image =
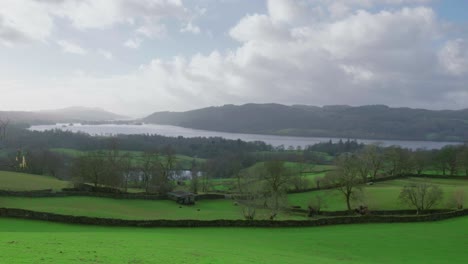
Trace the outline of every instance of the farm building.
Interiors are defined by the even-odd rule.
[[[171,192],[167,193],[168,197],[173,200],[180,204],[188,205],[192,205],[195,204],[195,196],[193,193],[184,191],[173,191],[175,192]]]

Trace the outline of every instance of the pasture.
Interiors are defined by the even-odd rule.
[[[66,181],[62,181],[50,176],[43,176],[21,173],[5,171],[0,171],[0,190],[21,191],[41,190],[46,189],[50,189],[59,190],[63,188],[69,187],[70,183]]]
[[[398,197],[403,186],[414,183],[423,182],[431,183],[440,186],[444,192],[443,201],[434,208],[448,208],[447,204],[455,189],[463,189],[468,194],[468,181],[464,180],[438,179],[416,178],[409,178],[407,179],[392,180],[381,182],[377,182],[373,185],[369,186],[363,186],[363,195],[360,199],[362,201],[353,201],[354,206],[357,206],[363,203],[368,205],[370,210],[386,210],[409,209],[406,205],[400,203]],[[319,195],[325,199],[327,206],[324,210],[334,211],[341,210],[346,210],[346,205],[344,195],[337,190],[325,190],[321,191],[309,192],[293,194],[289,194],[288,198],[291,205],[298,205],[307,208],[308,202],[316,196]],[[465,195],[465,204],[468,204],[468,195]]]
[[[130,228],[81,226],[35,221],[0,218],[0,260],[5,263],[187,263],[357,263],[448,263],[464,263],[468,257],[468,228],[468,217],[437,222],[400,224],[374,224],[300,228],[247,228]]]
[[[165,219],[171,220],[184,219],[209,220],[220,219],[244,219],[241,206],[236,206],[232,200],[205,200],[199,201],[193,206],[181,206],[175,202],[170,200],[124,200],[104,198],[88,197],[74,197],[40,198],[7,197],[0,197],[0,207],[11,208],[16,208],[37,211],[69,215],[136,220],[142,220]],[[305,219],[305,215],[291,215],[283,213],[278,216],[278,219]],[[257,210],[256,219],[266,219],[269,215],[269,211],[265,210]]]

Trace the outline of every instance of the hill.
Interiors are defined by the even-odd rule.
[[[0,119],[7,119],[17,123],[41,124],[56,123],[86,122],[113,120],[125,119],[126,117],[98,108],[74,107],[53,110],[31,111],[0,111]]]
[[[296,105],[289,106],[277,104],[246,104],[241,106],[231,105],[226,105],[218,107],[211,107],[183,112],[157,112],[143,119],[142,122],[180,126],[189,128],[238,133],[270,134],[276,135],[331,137],[352,138],[385,139],[428,140],[453,141],[468,141],[468,109],[460,110],[433,110],[402,108],[393,108],[383,105],[373,105],[353,107],[344,105],[317,107],[316,106]]]

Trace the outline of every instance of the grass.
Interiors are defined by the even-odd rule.
[[[184,155],[175,155],[176,157],[177,162],[181,169],[190,170],[192,165],[192,161],[194,160],[198,163],[196,164],[201,164],[205,162],[207,160],[199,158],[195,158]],[[52,148],[51,151],[73,157],[78,157],[84,155],[89,152],[74,149],[66,148]],[[121,154],[131,154],[133,157],[134,162],[138,162],[139,161],[137,157],[138,156],[142,156],[144,152],[140,151],[120,151]]]
[[[376,183],[371,186],[366,186],[363,188],[364,192],[364,200],[368,205],[370,209],[379,210],[410,209],[409,207],[398,202],[398,197],[402,187],[408,184],[420,182],[427,182],[439,185],[442,189],[444,193],[444,200],[435,208],[447,208],[447,204],[454,190],[461,188],[465,190],[465,204],[468,204],[468,180],[462,180],[436,179],[414,178],[410,178]],[[346,210],[344,195],[335,190],[326,190],[322,191],[293,194],[288,195],[289,200],[292,205],[299,205],[304,208],[306,208],[309,201],[318,195],[322,195],[325,199],[328,206],[325,210]],[[354,206],[357,206],[359,202],[353,201]]]
[[[69,215],[124,219],[137,220],[166,219],[195,219],[202,220],[225,219],[243,219],[242,209],[241,206],[237,206],[230,200],[206,200],[200,201],[194,206],[180,206],[176,202],[168,200],[124,200],[90,197],[75,197],[41,198],[6,197],[0,197],[0,207],[12,208],[16,208]],[[278,219],[305,219],[304,215],[291,215],[281,214]],[[268,218],[268,212],[264,210],[258,210],[256,218]]]
[[[275,229],[247,228],[194,228],[190,229],[172,228],[155,228],[151,229],[81,226],[33,221],[0,218],[0,255],[2,263],[194,263],[274,263],[379,263],[383,264],[394,263],[464,263],[468,257],[468,228],[468,216],[439,222],[400,224],[380,224],[350,225],[308,228],[281,228]]]
[[[55,178],[47,176],[43,176],[21,173],[12,172],[4,171],[0,171],[0,190],[24,191],[37,190],[49,189],[53,189],[58,190],[69,186],[69,182],[59,180]]]

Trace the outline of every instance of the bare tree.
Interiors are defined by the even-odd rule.
[[[416,208],[418,214],[423,211],[431,209],[435,205],[441,202],[443,195],[443,191],[439,186],[426,183],[421,183],[417,184],[404,186],[400,193],[399,198],[400,201],[412,207]]]
[[[284,165],[284,161],[275,160],[264,162],[264,167],[260,175],[261,179],[264,184],[265,201],[264,202],[265,206],[269,208],[272,212],[270,218],[275,218],[279,211],[287,202],[287,198],[286,193],[293,180],[292,173],[288,171]]]
[[[412,153],[412,158],[415,170],[418,175],[421,175],[426,168],[431,164],[431,152],[424,150],[417,150]]]
[[[163,151],[163,157],[159,158],[158,172],[160,173],[156,173],[153,178],[153,183],[155,188],[158,193],[163,194],[170,191],[174,188],[174,176],[177,159],[173,150],[169,145]]]
[[[378,145],[373,144],[369,145],[366,145],[362,151],[362,154],[361,154],[366,161],[367,169],[368,167],[368,172],[373,180],[375,180],[380,169],[381,171],[381,168],[382,170],[384,158],[383,160],[383,154],[381,149]]]
[[[452,207],[454,207],[460,210],[464,208],[465,193],[464,189],[459,188],[454,191],[451,198],[449,202],[449,206]]]
[[[97,152],[89,153],[78,158],[74,162],[72,171],[73,175],[72,175],[75,181],[91,182],[95,187],[103,183],[103,178],[106,172],[104,164],[105,162],[105,156],[103,152],[99,151]]]
[[[348,153],[344,153],[335,159],[336,170],[328,173],[325,177],[327,182],[331,185],[336,187],[345,197],[347,208],[349,210],[351,210],[351,200],[355,195],[355,194],[361,190],[360,186],[359,186],[362,181],[359,173],[358,164],[357,166],[358,161],[355,155]]]
[[[128,191],[128,187],[133,171],[133,164],[132,159],[133,161],[133,156],[129,153],[125,153],[120,159],[120,166],[122,170],[123,178],[123,187],[126,193]]]
[[[150,185],[152,178],[156,175],[159,168],[159,155],[157,152],[153,151],[146,151],[148,152],[144,152],[141,158],[141,162],[140,167],[143,185],[144,188],[146,192],[150,192]]]
[[[321,214],[320,213],[322,209],[327,207],[327,205],[325,197],[322,195],[316,195],[309,201],[308,206],[308,216],[311,217],[317,214]]]

